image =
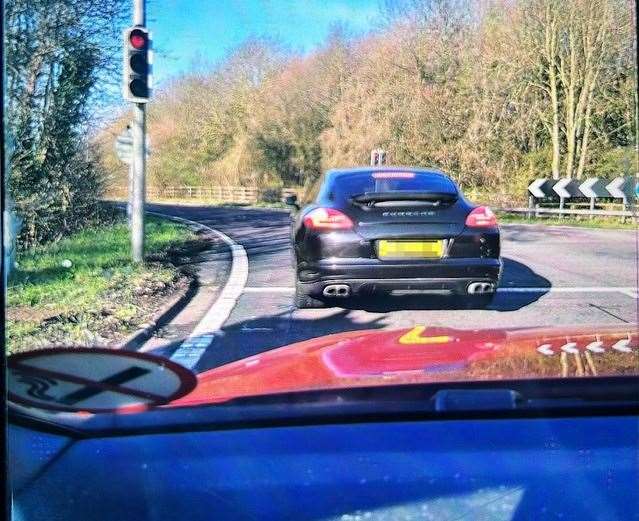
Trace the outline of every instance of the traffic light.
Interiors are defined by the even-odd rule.
[[[137,103],[144,103],[148,102],[150,95],[150,42],[149,33],[146,28],[139,26],[135,26],[129,28],[124,31],[124,59],[123,82],[123,95],[125,100]]]

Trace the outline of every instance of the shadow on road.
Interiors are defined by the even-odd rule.
[[[340,332],[384,328],[389,323],[386,313],[405,310],[460,310],[473,308],[462,298],[423,296],[399,297],[392,296],[351,299],[340,303],[341,308],[334,308],[293,312],[292,301],[288,304],[279,302],[284,311],[260,315],[233,323],[227,323],[195,367],[197,373],[237,360],[293,343]],[[523,264],[505,257],[501,289],[492,303],[483,309],[502,312],[518,310],[536,301],[550,289],[551,283]],[[170,357],[182,342],[181,338],[165,346],[151,352],[160,356]],[[366,317],[352,311],[362,310],[382,314]],[[536,288],[535,292],[517,292],[516,288]],[[460,327],[459,323],[449,325]],[[516,290],[510,293],[509,288]]]
[[[237,360],[293,343],[332,334],[358,330],[381,329],[385,327],[383,317],[372,317],[369,321],[353,320],[349,310],[332,309],[321,311],[322,315],[318,317],[315,311],[299,316],[294,315],[289,311],[272,315],[265,315],[225,326],[204,354],[195,369],[197,373]],[[181,344],[184,339],[179,339],[169,345],[149,352],[159,356],[170,357]]]
[[[403,310],[448,310],[470,309],[461,298],[414,296],[410,297],[381,297],[346,301],[342,305],[350,307],[293,312],[290,306],[283,312],[262,315],[225,325],[221,332],[206,351],[195,368],[197,373],[282,346],[314,338],[341,332],[385,328],[389,322],[385,313]],[[530,304],[541,297],[550,286],[549,281],[535,273],[526,266],[511,259],[504,259],[504,272],[502,288],[537,288],[538,292],[507,292],[498,294],[493,302],[485,309],[496,311],[513,311]],[[181,344],[183,339],[177,339],[170,344],[152,352],[157,355],[170,357]],[[355,308],[383,314],[366,317],[352,312]]]
[[[350,299],[346,301],[332,302],[345,309],[353,310],[357,309],[374,312],[389,312],[405,310],[445,310],[484,309],[503,312],[508,311],[515,311],[529,305],[538,300],[552,287],[550,281],[536,273],[529,267],[519,262],[509,258],[503,258],[504,267],[500,290],[492,302],[488,305],[477,304],[466,298],[454,296],[429,295],[393,296],[373,296]],[[537,291],[525,292],[519,292],[516,288],[533,288]]]

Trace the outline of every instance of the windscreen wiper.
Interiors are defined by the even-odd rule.
[[[226,402],[188,407],[160,408],[137,414],[103,413],[91,417],[77,416],[63,418],[57,428],[69,429],[69,436],[98,437],[183,431],[229,429],[381,421],[507,418],[632,415],[639,415],[639,398],[636,392],[639,378],[635,376],[552,378],[491,381],[462,381],[314,390],[241,397]],[[20,409],[13,406],[9,408],[9,420],[15,424],[48,431],[52,430],[52,419],[33,410]]]

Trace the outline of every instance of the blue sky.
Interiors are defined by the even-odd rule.
[[[278,39],[295,51],[307,52],[322,43],[333,24],[345,22],[350,30],[356,34],[366,32],[376,22],[380,0],[148,0],[147,15],[147,24],[152,32],[155,52],[153,69],[155,87],[169,77],[189,69],[196,61],[217,62],[231,49],[237,46],[250,37],[268,37]]]

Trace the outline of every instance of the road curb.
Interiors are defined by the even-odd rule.
[[[146,341],[150,339],[155,332],[166,324],[188,305],[199,288],[200,284],[197,276],[190,278],[189,284],[186,289],[182,291],[177,295],[173,296],[169,301],[153,314],[152,318],[120,342],[116,343],[112,348],[133,351],[138,350]],[[187,226],[196,232],[211,231],[210,227],[201,224],[177,217],[154,212],[147,211],[147,213],[169,220],[183,224]],[[222,241],[231,254],[231,249],[228,244]]]
[[[199,287],[199,282],[192,277],[187,288],[171,299],[154,314],[153,318],[144,325],[131,334],[121,342],[115,346],[116,349],[129,350],[137,350],[145,342],[160,328],[168,323],[179,311],[183,309],[192,298]]]
[[[194,368],[205,351],[219,334],[225,321],[227,320],[242,294],[248,278],[248,257],[244,247],[219,230],[199,222],[181,217],[163,214],[159,212],[147,211],[146,213],[186,224],[197,230],[211,232],[225,243],[231,255],[231,266],[227,279],[218,296],[188,336],[169,358],[190,369]]]
[[[207,348],[212,344],[216,336],[219,335],[225,321],[227,320],[242,294],[248,278],[248,257],[245,248],[222,232],[204,224],[177,216],[170,216],[173,220],[190,224],[199,229],[211,231],[226,244],[231,254],[231,267],[226,281],[220,293],[189,335],[172,354],[170,359],[179,363],[187,368],[192,369],[196,366]]]

